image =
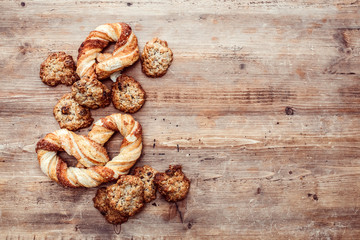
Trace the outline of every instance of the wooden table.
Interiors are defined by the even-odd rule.
[[[360,99],[360,2],[355,0],[322,0],[288,1],[284,0],[156,1],[34,1],[2,0],[0,4],[1,21],[0,36],[0,71],[1,75],[0,96],[0,239],[193,239],[360,239]],[[51,51],[65,51],[76,58],[78,48],[90,31],[100,24],[120,21],[129,23],[138,37],[140,50],[155,35],[167,41],[174,53],[174,62],[165,76],[157,79],[149,79],[142,73],[139,62],[124,71],[141,83],[147,94],[145,106],[133,116],[142,124],[144,132],[144,150],[137,166],[148,164],[161,171],[165,171],[169,164],[180,164],[193,183],[187,199],[177,204],[167,202],[160,196],[119,228],[107,223],[91,202],[97,189],[67,189],[48,179],[41,171],[34,151],[37,141],[48,133],[60,129],[51,112],[58,99],[71,89],[66,86],[49,87],[39,80],[39,66]],[[118,153],[121,137],[117,134],[106,146],[111,158]],[[112,106],[91,112],[95,120],[119,111]],[[77,132],[86,135],[89,128]],[[110,87],[111,81],[106,79],[105,84]]]

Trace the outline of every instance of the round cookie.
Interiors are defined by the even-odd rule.
[[[94,119],[92,117],[89,109],[78,104],[72,97],[70,93],[66,94],[58,101],[53,110],[54,117],[58,122],[61,128],[65,128],[71,131],[75,131],[81,128],[87,127],[91,125]]]
[[[61,83],[69,86],[80,79],[76,73],[76,65],[72,57],[73,56],[68,55],[64,52],[57,52],[49,55],[45,61],[41,64],[40,69],[40,77],[42,81],[46,84],[50,86],[55,86]]]
[[[128,113],[134,113],[138,111],[142,107],[145,102],[145,92],[139,83],[134,79],[124,74],[120,75],[112,86],[112,101],[114,105],[118,110]]]
[[[166,200],[170,202],[174,202],[182,200],[186,197],[190,187],[190,180],[186,177],[182,171],[182,167],[179,165],[172,166],[170,165],[168,170],[165,171],[165,173],[156,173],[154,181],[158,188],[159,193],[164,196]]]
[[[121,215],[125,217],[129,217],[134,215],[141,210],[144,205],[144,185],[140,178],[135,176],[127,175],[122,175],[119,179],[116,184],[112,185],[107,188],[107,202],[109,206],[117,210]]]
[[[123,216],[116,210],[112,208],[106,203],[107,195],[106,189],[107,188],[103,187],[98,189],[96,195],[93,199],[94,205],[95,208],[99,210],[102,215],[104,215],[105,219],[110,223],[115,224],[121,224],[127,221],[129,219],[128,218]]]
[[[147,42],[141,55],[142,66],[142,70],[147,76],[152,77],[160,77],[164,75],[171,64],[173,59],[173,54],[166,41],[161,40],[158,38],[153,38],[151,41]]]
[[[156,199],[156,186],[154,182],[154,178],[157,172],[159,172],[149,166],[146,165],[142,167],[136,167],[134,170],[134,176],[136,176],[140,178],[144,184],[144,199],[146,203],[150,202],[155,199]]]
[[[73,84],[72,89],[72,96],[80,105],[85,106],[92,109],[96,109],[100,107],[105,107],[109,105],[111,100],[110,98],[111,94],[110,90],[102,83],[93,76],[89,77],[90,76],[85,76],[78,81]]]

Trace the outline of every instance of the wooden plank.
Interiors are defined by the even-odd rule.
[[[124,1],[0,1],[1,12],[0,39],[0,123],[0,239],[268,239],[357,239],[360,234],[360,182],[360,138],[359,105],[360,23],[359,2],[354,0],[313,1],[257,0],[235,1]],[[139,61],[125,71],[141,83],[147,94],[145,106],[133,116],[142,124],[144,132],[144,151],[137,165],[148,164],[163,172],[170,164],[182,164],[185,172],[192,182],[190,193],[186,200],[172,205],[159,196],[140,213],[119,228],[108,223],[92,205],[95,189],[66,189],[48,179],[40,170],[34,150],[37,141],[59,127],[52,114],[52,109],[58,99],[71,89],[65,86],[48,87],[39,80],[39,65],[51,51],[65,51],[76,58],[78,48],[89,32],[100,24],[119,21],[128,22],[138,36],[140,49],[154,36],[167,40],[174,53],[174,61],[167,74],[159,79],[149,79],[142,73]],[[121,137],[117,134],[105,145],[111,158],[118,153]],[[91,111],[95,120],[118,111],[112,106]],[[77,133],[86,135],[89,129],[82,129]],[[106,79],[105,84],[110,87],[112,82]],[[72,157],[61,155],[70,162]]]

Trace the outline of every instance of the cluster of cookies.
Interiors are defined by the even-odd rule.
[[[107,187],[98,188],[96,195],[93,199],[94,207],[98,209],[108,222],[114,224],[120,224],[126,222],[129,217],[133,216],[143,208],[145,204],[150,202],[156,198],[156,188],[159,192],[168,202],[176,202],[182,200],[186,197],[190,187],[190,181],[184,174],[180,165],[171,166],[162,174],[151,167],[144,165],[146,166],[134,168],[133,175],[122,175],[116,183]]]
[[[43,171],[52,179],[67,186],[76,187],[82,186],[93,187],[107,181],[114,180],[120,176],[116,183],[107,187],[99,188],[93,200],[95,206],[105,217],[107,221],[113,224],[120,224],[126,221],[142,209],[146,203],[150,202],[156,198],[156,189],[168,202],[178,202],[186,197],[190,187],[190,181],[184,174],[180,165],[171,166],[163,174],[148,166],[134,168],[133,175],[121,175],[126,174],[140,156],[142,147],[141,136],[141,125],[132,119],[130,115],[113,114],[94,123],[94,127],[89,134],[89,138],[77,136],[73,131],[90,126],[94,120],[91,116],[90,110],[108,106],[112,102],[115,108],[126,113],[134,113],[141,109],[145,102],[146,94],[140,83],[130,76],[119,73],[125,68],[133,64],[140,58],[142,63],[142,72],[149,77],[161,77],[166,73],[173,60],[173,54],[166,41],[155,38],[146,43],[140,57],[137,39],[127,23],[113,23],[101,25],[91,32],[78,49],[77,64],[72,57],[64,52],[58,52],[50,54],[40,67],[40,78],[46,85],[55,86],[61,84],[72,86],[71,92],[64,95],[57,103],[53,109],[53,113],[61,128],[66,128],[47,135],[37,145],[38,158]],[[70,154],[73,147],[79,159],[89,160],[85,151],[93,157],[94,152],[93,145],[99,144],[99,150],[116,130],[131,135],[130,141],[125,135],[122,146],[127,147],[131,146],[134,157],[125,151],[128,156],[123,157],[121,149],[119,155],[103,166],[82,165],[75,171],[71,168],[57,156],[56,151],[64,150]],[[112,54],[102,52],[111,41],[116,43]],[[110,89],[100,81],[109,78],[114,81]],[[123,158],[128,158],[128,166],[124,170],[126,162]],[[62,145],[62,141],[71,143]],[[104,179],[99,181],[100,174]],[[56,146],[53,142],[61,144]],[[49,151],[55,154],[47,154]],[[136,148],[134,141],[138,144]],[[126,129],[116,129],[121,127]]]
[[[90,126],[93,121],[90,110],[99,108],[106,107],[112,102],[115,108],[126,113],[136,113],[145,103],[146,94],[140,83],[132,77],[113,70],[120,70],[133,64],[139,59],[139,54],[136,37],[132,32],[130,26],[124,23],[102,25],[95,29],[80,46],[79,51],[77,67],[72,57],[64,52],[58,52],[50,54],[40,67],[40,77],[43,82],[50,86],[56,86],[59,84],[64,84],[68,86],[72,86],[71,93],[65,94],[57,103],[53,110],[54,117],[61,127],[73,131]],[[146,43],[140,57],[142,64],[142,70],[148,77],[160,77],[164,75],[171,64],[173,59],[173,54],[166,41],[155,38]],[[114,35],[109,29],[113,30],[119,28],[116,32],[123,31],[116,40],[115,49],[113,53],[102,53],[99,51],[105,48],[109,42],[113,42],[109,38]],[[114,81],[111,90],[100,81],[110,77]],[[97,70],[101,63],[105,69]],[[130,49],[125,48],[131,48],[131,59],[128,59]],[[98,39],[103,37],[103,43]],[[107,66],[111,70],[106,70]]]

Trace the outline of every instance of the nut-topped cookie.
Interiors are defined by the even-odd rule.
[[[139,83],[133,78],[124,74],[120,75],[112,86],[112,101],[114,105],[118,110],[128,113],[134,113],[138,111],[142,107],[145,102],[145,92]]]
[[[87,127],[91,125],[94,119],[92,117],[89,109],[78,104],[72,97],[70,93],[66,94],[58,101],[53,110],[54,117],[58,122],[61,128],[65,128],[69,130],[74,131],[78,130],[78,129]]]
[[[170,165],[168,170],[165,171],[165,173],[156,173],[154,181],[158,188],[159,193],[164,196],[166,200],[170,202],[174,202],[182,200],[187,196],[190,186],[190,181],[185,175],[182,171],[182,167],[179,165],[172,166]]]
[[[140,178],[136,176],[126,175],[121,175],[117,183],[112,185],[107,188],[107,202],[109,206],[117,210],[121,215],[125,217],[129,217],[134,215],[141,210],[144,205],[144,185]]]
[[[93,75],[94,76],[86,76],[82,78],[78,81],[73,84],[72,89],[72,96],[80,105],[85,106],[92,109],[96,109],[101,107],[105,107],[109,105],[111,100],[111,91]]]
[[[156,174],[158,171],[149,166],[146,165],[142,167],[136,167],[134,170],[134,176],[136,176],[140,178],[144,184],[144,199],[146,203],[150,202],[156,198],[156,186],[154,182],[154,178]]]
[[[142,70],[147,76],[152,77],[160,77],[164,75],[171,64],[173,59],[173,54],[166,41],[161,40],[157,37],[150,40],[152,41],[147,42],[145,46],[141,55],[142,66]]]
[[[129,218],[123,216],[116,210],[108,205],[106,200],[107,198],[107,194],[106,189],[107,188],[103,187],[98,189],[96,195],[93,199],[94,205],[95,208],[99,210],[102,215],[104,215],[105,219],[110,223],[115,224],[121,224],[127,221],[128,219]]]
[[[49,55],[40,66],[40,77],[43,82],[44,83],[50,86],[55,86],[61,83],[69,86],[80,79],[76,73],[76,65],[72,57],[73,56],[68,55],[64,52],[56,52]]]

